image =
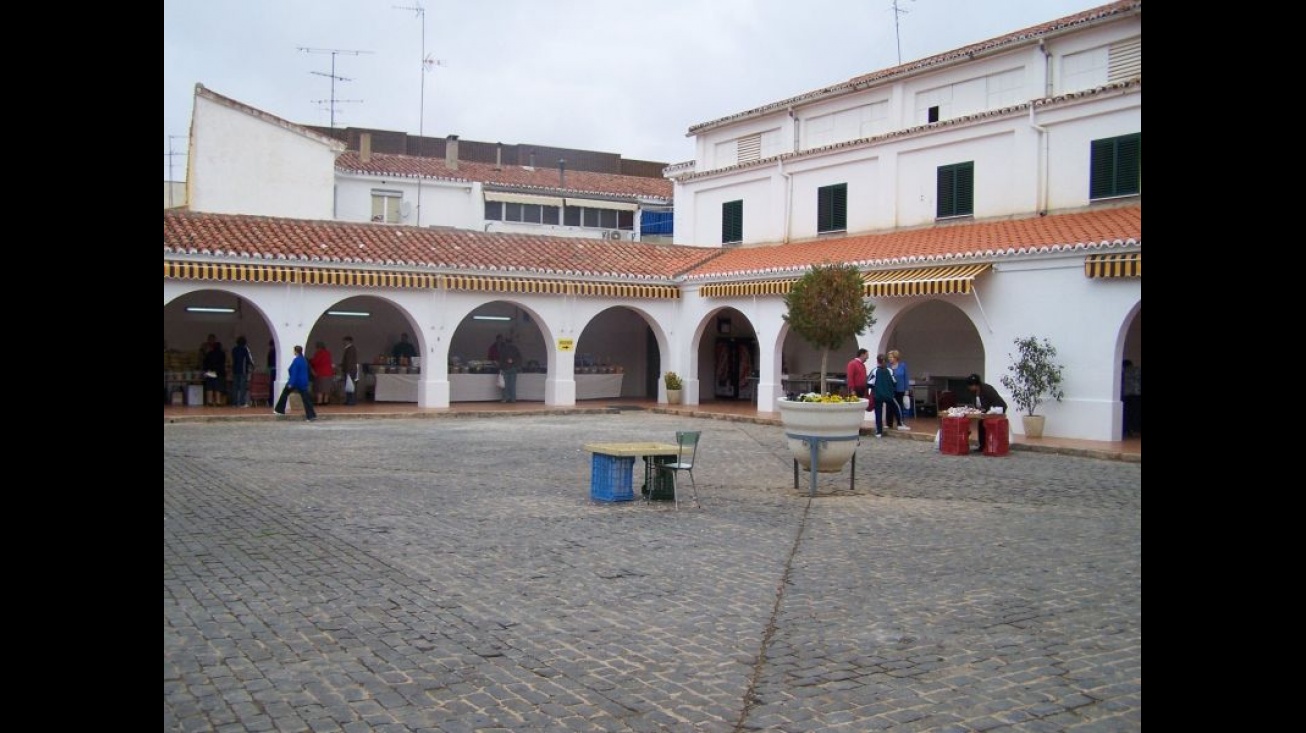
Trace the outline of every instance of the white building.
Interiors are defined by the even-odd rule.
[[[620,396],[665,395],[658,375],[671,369],[685,376],[685,400],[746,399],[769,413],[794,376],[819,370],[820,353],[790,334],[783,318],[787,287],[814,263],[849,262],[863,269],[878,323],[841,350],[832,368],[838,372],[859,345],[877,353],[897,348],[929,400],[973,371],[998,387],[1016,337],[1049,337],[1065,367],[1065,400],[1043,406],[1047,435],[1109,441],[1120,435],[1120,361],[1141,362],[1141,72],[1136,63],[1141,37],[1141,2],[1121,2],[696,127],[700,160],[674,167],[677,240],[697,246],[665,246],[521,234],[210,214],[198,210],[165,212],[165,343],[183,348],[213,331],[225,342],[244,334],[256,349],[272,340],[284,368],[292,346],[353,335],[364,358],[386,352],[401,332],[411,334],[423,358],[420,375],[408,375],[417,404],[440,408],[460,399],[487,399],[471,384],[486,375],[461,372],[500,333],[512,334],[541,371],[538,399],[565,406],[591,395],[592,362],[621,364]],[[423,177],[423,207],[472,210],[465,198],[488,197],[485,183],[445,184]],[[351,200],[370,197],[376,173],[359,171]],[[195,313],[189,307],[224,305],[231,313]],[[1009,85],[1020,90],[1014,98],[993,92]],[[776,135],[796,148],[780,154]],[[1025,98],[1031,89],[1051,89],[1047,96]],[[884,118],[906,127],[880,130]]]
[[[788,242],[826,236],[1070,210],[1141,194],[1141,1],[1115,3],[1062,19],[691,127],[698,157],[669,171],[676,183],[675,242],[698,245]]]
[[[443,140],[445,155],[441,158],[372,152],[372,133],[362,132],[358,151],[347,150],[345,143],[311,128],[292,123],[196,85],[187,183],[191,210],[214,213],[242,213],[286,217],[496,231],[630,241],[642,239],[639,223],[643,211],[670,211],[672,184],[665,179],[567,168],[565,158],[541,165],[460,160],[458,135]]]

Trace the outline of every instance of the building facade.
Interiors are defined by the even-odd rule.
[[[257,347],[266,335],[284,366],[294,345],[353,336],[363,357],[383,358],[400,333],[410,334],[423,358],[412,400],[422,407],[445,407],[458,399],[467,364],[481,359],[496,334],[510,335],[543,377],[539,400],[569,406],[585,396],[589,377],[620,367],[620,396],[666,396],[658,375],[673,370],[685,377],[684,401],[748,400],[767,413],[800,376],[820,371],[820,352],[788,332],[783,298],[790,285],[815,263],[848,262],[861,269],[877,323],[839,351],[836,370],[861,346],[875,353],[898,349],[925,393],[950,391],[972,371],[998,387],[1018,337],[1050,338],[1065,368],[1065,399],[1042,406],[1048,436],[1111,440],[1121,433],[1121,360],[1141,364],[1141,71],[1129,60],[1141,45],[1141,1],[1113,4],[827,89],[694,127],[700,159],[667,169],[675,187],[676,247],[618,239],[545,236],[513,228],[437,228],[341,221],[340,212],[313,220],[165,210],[165,345],[244,335]],[[556,206],[561,220],[572,198],[604,202],[641,196],[571,188],[572,172],[559,170],[553,191],[527,180],[490,182],[421,175],[423,207],[471,215],[493,203]],[[300,135],[292,145],[331,151],[335,189],[352,191],[349,219],[373,211],[373,192],[391,179],[322,141]],[[227,312],[191,311],[219,302]],[[1028,99],[1031,87],[1051,92]]]

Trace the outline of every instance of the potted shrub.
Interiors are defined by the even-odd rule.
[[[673,371],[669,371],[664,374],[664,382],[667,394],[668,404],[681,404],[683,384],[682,379]]]
[[[1063,378],[1063,367],[1054,361],[1057,351],[1046,337],[1041,340],[1034,336],[1014,338],[1013,342],[1017,348],[1017,355],[1009,354],[1012,363],[1008,366],[1008,373],[1000,378],[1000,383],[1008,390],[1019,409],[1025,413],[1021,418],[1025,436],[1035,438],[1042,437],[1045,417],[1034,413],[1047,398],[1060,402],[1064,395],[1061,385]]]
[[[788,311],[783,317],[795,333],[821,352],[820,391],[799,396],[798,400],[780,399],[777,404],[793,456],[802,467],[812,472],[812,493],[815,494],[817,472],[838,472],[855,452],[868,401],[855,396],[845,397],[831,394],[826,384],[829,352],[874,325],[874,306],[865,300],[862,275],[854,265],[815,265],[797,281],[784,299]]]

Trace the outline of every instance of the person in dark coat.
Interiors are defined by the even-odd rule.
[[[974,395],[980,410],[986,413],[996,407],[1001,408],[1004,415],[1009,407],[996,389],[991,385],[982,381],[978,374],[970,374],[967,379],[967,388]],[[979,451],[983,450],[986,434],[985,419],[976,420],[979,444]]]
[[[893,374],[886,364],[886,358],[884,354],[877,354],[876,359],[877,363],[868,380],[870,388],[873,392],[875,403],[874,415],[875,414],[876,437],[883,437],[883,423],[888,406],[894,399],[896,388]]]
[[[226,389],[226,354],[220,342],[214,341],[209,344],[209,349],[204,358],[203,365],[204,375],[205,405],[212,406],[218,406],[222,404],[222,396]]]

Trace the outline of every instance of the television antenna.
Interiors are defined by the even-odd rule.
[[[174,158],[177,156],[186,156],[185,152],[174,152],[172,142],[177,139],[181,139],[187,136],[175,135],[167,135],[168,147],[168,151],[164,154],[168,161],[168,208],[174,208],[173,191],[174,187],[172,184],[175,179],[173,174]]]
[[[892,7],[894,14],[895,37],[897,48],[897,61],[898,65],[902,65],[901,46],[899,32],[899,16],[908,13],[909,11],[899,6],[899,0],[893,0]]]
[[[335,128],[335,120],[336,104],[342,102],[359,102],[363,100],[337,100],[335,89],[336,81],[352,81],[351,78],[336,75],[336,56],[342,54],[355,56],[373,53],[369,51],[341,49],[298,47],[298,51],[317,54],[331,54],[331,69],[330,73],[314,71],[309,72],[316,75],[329,77],[331,81],[329,107],[331,128]]]
[[[418,153],[420,158],[422,152],[421,148],[424,142],[424,115],[425,105],[424,101],[425,79],[426,73],[436,66],[446,66],[442,60],[435,59],[425,51],[426,36],[425,27],[425,9],[419,2],[411,6],[391,6],[395,9],[412,10],[421,22],[421,54],[419,96],[419,148]],[[415,225],[421,227],[421,194],[422,180],[420,174],[417,179],[417,197]]]

